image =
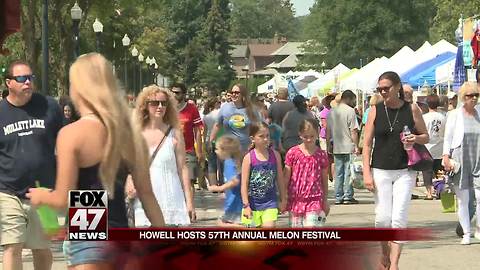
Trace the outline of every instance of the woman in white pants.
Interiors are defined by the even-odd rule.
[[[364,136],[363,161],[364,171],[363,169],[364,183],[367,189],[374,193],[375,199],[375,228],[406,228],[409,204],[412,190],[414,186],[416,173],[408,169],[408,157],[403,145],[411,146],[415,143],[422,144],[428,143],[428,135],[421,111],[416,104],[412,105],[404,101],[404,94],[399,75],[393,72],[385,72],[379,77],[377,91],[383,97],[384,102],[373,106],[369,112]],[[401,242],[392,241],[390,242],[382,242],[382,263],[385,269],[397,269],[402,246]],[[404,126],[408,126],[412,133],[402,142],[400,138]],[[376,140],[372,150],[373,139]]]
[[[459,92],[459,98],[463,103],[463,105],[449,113],[446,124],[443,152],[443,163],[446,171],[454,171],[454,175],[453,180],[458,202],[458,217],[464,233],[461,244],[466,245],[470,244],[471,231],[469,211],[468,206],[470,198],[470,190],[473,188],[475,192],[477,219],[475,238],[480,239],[480,219],[477,217],[480,210],[480,109],[478,105],[479,91],[477,83],[473,82],[466,82],[461,88]],[[459,167],[454,165],[451,159],[458,163]]]

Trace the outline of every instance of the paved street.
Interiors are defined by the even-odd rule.
[[[426,201],[422,199],[412,201],[409,223],[411,227],[420,227],[432,229],[436,237],[434,241],[416,242],[409,242],[404,249],[401,260],[400,268],[409,270],[422,269],[453,269],[472,270],[480,268],[478,257],[480,253],[480,241],[472,239],[472,246],[460,246],[460,239],[456,237],[454,230],[456,225],[456,213],[442,213],[440,201]],[[332,205],[331,214],[327,220],[328,227],[363,227],[372,226],[374,221],[374,207],[372,195],[364,190],[356,190],[356,198],[360,201],[360,205],[344,205],[338,206]],[[221,214],[222,202],[221,195],[197,190],[196,199],[198,221],[194,226],[213,226],[216,222],[217,217]],[[54,243],[54,251],[55,263],[53,269],[66,269],[65,263],[62,256],[60,243]],[[24,260],[24,269],[33,269],[31,261],[31,255],[25,253]],[[287,226],[287,216],[281,216],[279,226]],[[423,197],[424,187],[417,187],[414,193]],[[329,193],[332,194],[332,186]]]

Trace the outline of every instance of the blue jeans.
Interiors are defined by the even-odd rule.
[[[334,154],[335,172],[336,176],[335,177],[335,194],[336,202],[340,202],[346,200],[352,200],[354,193],[353,186],[350,179],[351,154]]]

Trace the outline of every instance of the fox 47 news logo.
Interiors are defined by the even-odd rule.
[[[107,191],[103,190],[71,190],[69,193],[69,204],[68,227],[68,240],[108,240],[108,200]]]

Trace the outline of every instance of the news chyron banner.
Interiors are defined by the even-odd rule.
[[[420,229],[384,229],[362,228],[277,228],[267,229],[245,228],[228,229],[224,228],[144,228],[138,229],[134,228],[108,229],[108,195],[106,190],[71,190],[69,194],[68,240],[95,241],[103,240],[124,241],[150,241],[170,243],[191,242],[202,242],[243,241],[273,241],[280,245],[297,244],[303,241],[311,242],[366,241],[406,241],[431,239],[431,232]]]
[[[240,228],[236,229],[224,228],[147,228],[137,229],[133,228],[125,229],[116,229],[109,229],[109,240],[120,241],[137,241],[175,243],[190,242],[205,243],[226,242],[231,241],[276,242],[280,245],[295,245],[305,242],[357,242],[362,241],[366,242],[387,241],[406,241],[425,240],[432,239],[430,231],[423,229],[387,229],[359,228],[270,228],[266,229],[254,228]]]
[[[106,190],[71,190],[69,193],[68,203],[69,201],[68,226],[68,240],[83,240],[81,241],[89,240],[93,241],[108,240],[108,195]]]

